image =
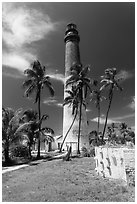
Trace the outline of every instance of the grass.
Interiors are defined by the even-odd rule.
[[[132,186],[127,187],[122,185],[121,181],[104,179],[96,174],[94,169],[95,165],[94,159],[90,157],[91,158],[74,158],[70,161],[66,162],[62,160],[42,161],[36,161],[28,167],[15,171],[10,172],[3,174],[2,178],[3,186],[3,199],[2,197],[3,202],[77,202],[95,202],[93,201],[102,202],[134,202],[134,192],[135,188]]]

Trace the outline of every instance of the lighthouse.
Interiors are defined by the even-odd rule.
[[[67,95],[66,90],[66,86],[65,87],[66,81],[70,76],[70,68],[75,64],[81,64],[80,57],[80,52],[79,47],[80,37],[75,24],[71,23],[67,25],[67,26],[64,39],[65,45],[65,75],[64,94],[64,100]],[[77,152],[78,144],[78,137],[79,117],[79,110],[75,121],[70,131],[65,140],[63,147],[64,150],[67,150],[71,145],[72,151],[73,152]],[[86,110],[84,106],[83,105],[82,110],[81,126],[80,145],[80,150],[83,146],[88,147],[89,145],[88,132],[87,121]],[[65,136],[73,121],[74,117],[74,115],[72,115],[72,107],[68,105],[65,105],[63,111],[63,140]],[[71,87],[70,85],[67,89],[71,89]]]

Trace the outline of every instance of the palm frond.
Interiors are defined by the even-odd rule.
[[[22,86],[25,87],[27,87],[33,83],[35,82],[31,79],[26,80],[24,81]]]
[[[41,78],[43,77],[45,72],[41,64],[37,59],[36,61],[34,61],[31,65],[32,68],[37,75],[38,76]]]
[[[38,77],[36,73],[31,69],[26,69],[24,72],[24,74],[26,74],[28,78],[33,78],[33,77],[37,79],[38,79]]]
[[[90,70],[90,66],[88,65],[81,70],[81,74],[82,76],[86,76],[87,74]]]
[[[54,96],[54,92],[55,93],[54,89],[51,84],[51,83],[49,80],[45,80],[44,83],[45,87],[48,88],[49,92],[50,92],[51,96]]]
[[[31,86],[27,88],[24,94],[24,96],[29,97],[29,95],[31,95],[36,89],[36,87],[33,83]]]
[[[44,127],[43,129],[42,127],[42,131],[46,132],[44,133],[49,133],[54,134],[54,130],[53,129],[48,127]]]

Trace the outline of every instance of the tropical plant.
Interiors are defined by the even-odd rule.
[[[77,154],[80,154],[80,137],[81,125],[82,109],[84,103],[85,105],[85,98],[86,100],[88,89],[91,93],[91,89],[90,87],[91,81],[87,76],[87,75],[89,71],[89,66],[84,67],[83,68],[81,64],[74,64],[70,69],[70,77],[67,79],[66,84],[66,88],[70,86],[71,85],[75,85],[76,89],[76,91],[79,103],[79,121],[78,138],[78,147]]]
[[[108,141],[113,143],[117,142],[117,137],[116,130],[118,127],[114,124],[116,123],[112,123],[108,128],[107,133]]]
[[[67,136],[69,133],[74,123],[77,116],[78,110],[78,105],[79,103],[77,93],[76,86],[72,85],[72,86],[71,90],[66,90],[65,92],[68,94],[64,100],[63,106],[64,105],[69,105],[69,107],[72,107],[72,115],[74,115],[74,117],[70,126],[67,132],[66,131],[66,135],[65,135],[60,148],[60,153],[62,150],[62,148],[65,141],[67,137]]]
[[[117,83],[122,79],[118,77],[116,68],[109,68],[105,70],[105,75],[103,76],[102,77],[101,83],[104,83],[100,89],[101,91],[106,88],[108,88],[109,89],[108,94],[109,103],[108,104],[108,108],[107,110],[105,122],[103,131],[103,135],[102,140],[104,139],[105,132],[107,124],[108,116],[112,102],[114,91],[115,87],[118,90],[122,91],[123,90],[119,84]]]
[[[123,122],[123,124],[122,122],[119,126],[119,128],[121,135],[122,139],[122,143],[125,144],[126,143],[126,139],[129,135],[131,131],[130,128],[128,128],[127,124]]]
[[[31,148],[32,146],[35,142],[35,128],[36,130],[35,126],[33,127],[34,126],[30,126],[30,129],[28,124],[28,126],[24,126],[26,127],[22,129],[22,133],[20,130],[20,134],[22,135],[22,139],[26,139],[27,141],[28,148],[29,154],[30,159],[31,157]],[[38,115],[37,111],[30,109],[26,110],[25,110],[23,114],[22,120],[23,124],[25,124],[29,122],[34,122],[34,124],[36,123],[38,119]]]
[[[103,99],[107,99],[102,95],[102,93],[100,89],[95,89],[97,90],[93,90],[91,94],[91,98],[90,101],[93,101],[96,105],[96,107],[98,111],[98,122],[97,125],[98,123],[97,128],[97,133],[99,136],[99,132],[100,120],[100,103],[101,103]]]
[[[41,104],[40,106],[41,100],[41,93],[43,88],[46,87],[50,92],[51,96],[54,96],[54,90],[50,81],[50,77],[46,75],[46,70],[45,66],[42,66],[40,62],[37,60],[32,63],[30,68],[25,70],[24,73],[27,77],[28,79],[24,81],[23,86],[24,88],[28,87],[27,88],[25,92],[25,96],[28,97],[29,97],[34,91],[36,95],[35,98],[35,103],[39,104],[38,105],[38,110],[39,120],[41,120]],[[38,139],[38,150],[37,157],[40,158],[40,136]],[[39,126],[39,131],[41,131],[41,122]]]
[[[26,140],[28,144],[29,148],[29,155],[31,158],[31,147],[34,142],[34,139],[38,139],[42,137],[44,137],[44,140],[47,141],[54,141],[54,139],[52,135],[54,134],[54,132],[51,128],[47,127],[40,128],[43,120],[46,120],[48,117],[48,115],[43,115],[40,120],[29,120],[29,121],[24,123],[16,130],[15,134],[20,136],[21,137],[22,135],[22,140]]]
[[[18,137],[15,134],[15,133],[19,126],[21,121],[21,117],[20,113],[22,112],[22,109],[17,109],[19,110],[15,111],[11,108],[2,108],[2,141],[3,151],[5,159],[5,161],[7,164],[10,160],[9,152],[10,150],[10,146],[14,143],[18,141]]]

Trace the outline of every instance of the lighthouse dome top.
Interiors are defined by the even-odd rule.
[[[66,42],[67,41],[78,41],[79,43],[80,38],[78,34],[77,27],[74,23],[69,23],[66,28],[64,41]]]

